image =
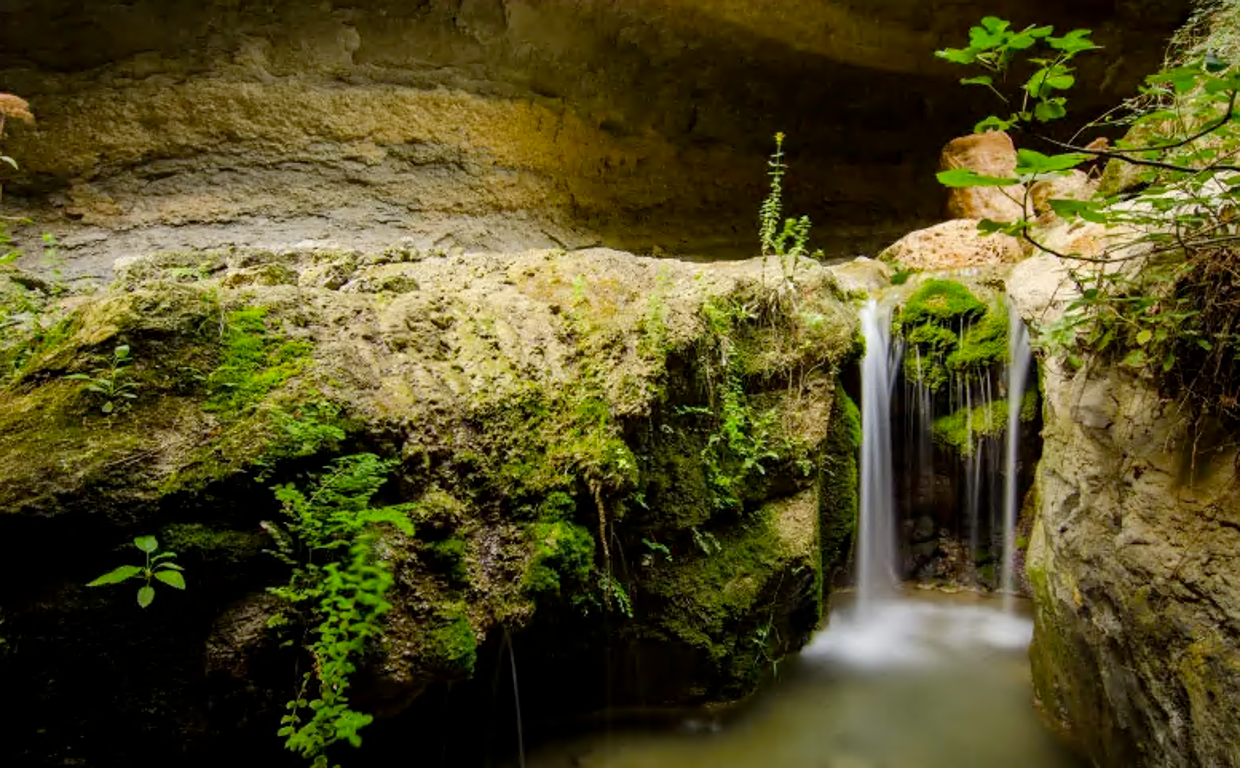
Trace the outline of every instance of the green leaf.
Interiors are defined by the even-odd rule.
[[[1015,123],[1015,119],[1009,120],[1004,120],[996,116],[992,115],[979,122],[974,127],[974,133],[984,133],[988,131],[995,130],[1004,131],[1008,129]]]
[[[178,564],[173,562],[163,562],[156,566],[157,570],[161,570],[168,569],[178,571],[182,571],[185,569]]]
[[[978,85],[989,86],[993,84],[993,77],[983,75],[968,78],[964,78],[959,81],[963,85]]]
[[[1151,340],[1153,335],[1151,331],[1147,329],[1138,332],[1136,339],[1139,345],[1145,345]]]
[[[89,587],[114,584],[122,582],[138,574],[142,571],[142,567],[132,566],[121,566],[85,585]]]
[[[1096,202],[1065,199],[1052,199],[1047,201],[1055,215],[1065,219],[1080,218],[1086,221],[1097,223],[1106,223],[1107,218],[1101,210],[1101,204]]]
[[[101,409],[104,414],[110,414],[114,411],[115,407],[113,401],[105,402]]]
[[[186,585],[182,574],[176,571],[158,571],[153,575],[156,579],[177,589],[184,590]]]
[[[1132,367],[1138,368],[1146,366],[1146,356],[1143,350],[1138,349],[1132,351],[1123,359],[1122,364]]]
[[[1060,97],[1049,99],[1040,102],[1035,106],[1034,115],[1037,120],[1041,122],[1049,122],[1066,116],[1067,112],[1065,106],[1066,100]]]
[[[1033,150],[1019,149],[1017,155],[1018,165],[1016,169],[1017,174],[1043,174],[1069,170],[1091,159],[1091,155],[1080,153],[1068,153],[1048,156]]]
[[[155,591],[151,586],[147,585],[139,589],[137,595],[137,601],[140,607],[145,608],[149,606],[153,600],[155,595]]]
[[[148,554],[155,552],[158,548],[158,544],[157,539],[153,536],[142,536],[134,539],[133,543],[135,547]]]
[[[114,349],[114,357],[118,360],[122,360],[129,357],[130,349],[128,345],[120,345]]]
[[[957,64],[971,64],[975,62],[977,58],[977,52],[972,49],[947,49],[936,51],[935,56]]]
[[[1053,48],[1072,55],[1083,51],[1101,48],[1089,39],[1093,30],[1085,29],[1076,29],[1061,37],[1047,37],[1046,42]]]
[[[1017,178],[1003,178],[984,176],[965,168],[958,168],[937,173],[937,180],[945,186],[958,188],[965,187],[994,186],[1006,186],[1019,183]]]

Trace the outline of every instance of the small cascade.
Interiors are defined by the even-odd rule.
[[[858,586],[860,611],[869,611],[876,599],[892,593],[898,580],[896,569],[896,525],[893,487],[891,425],[891,402],[895,382],[893,356],[898,360],[902,351],[891,344],[891,310],[870,299],[861,311],[860,318],[866,349],[862,370],[862,438],[860,513],[858,544]]]
[[[1012,610],[1017,586],[1015,565],[1017,520],[1019,511],[1018,486],[1018,473],[1022,405],[1032,363],[1032,352],[1027,329],[1013,303],[1009,301],[1009,352],[1007,397],[1009,405],[1006,441],[1003,534],[1002,586],[1005,610]]]

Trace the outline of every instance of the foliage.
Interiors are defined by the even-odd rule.
[[[764,272],[769,258],[778,258],[783,282],[780,293],[795,283],[797,264],[801,257],[809,255],[808,240],[812,225],[808,215],[797,218],[783,218],[783,180],[787,167],[784,161],[783,142],[785,137],[784,133],[775,133],[776,147],[768,162],[768,176],[770,180],[770,190],[759,210],[759,231]],[[822,256],[819,251],[815,256]]]
[[[86,382],[84,389],[97,395],[102,402],[100,409],[105,414],[125,411],[130,404],[126,401],[136,399],[138,384],[132,380],[130,368],[132,361],[129,345],[118,345],[114,350],[107,366],[96,368],[92,374],[67,374],[66,379]]]
[[[120,566],[90,582],[86,586],[91,587],[112,585],[135,579],[143,582],[137,593],[137,604],[142,608],[149,607],[155,596],[155,591],[152,583],[153,579],[176,589],[185,590],[186,584],[182,573],[184,569],[174,561],[177,553],[172,551],[159,552],[159,545],[155,536],[143,536],[133,539],[133,546],[145,554],[145,564],[140,566],[128,565]]]
[[[951,414],[935,419],[931,432],[936,443],[956,450],[965,456],[971,456],[977,448],[977,439],[1000,436],[1007,429],[1009,416],[1009,402],[1005,398],[971,408],[961,408]],[[1024,395],[1021,403],[1020,420],[1025,423],[1036,418],[1038,397],[1037,390],[1028,390]]]
[[[1100,141],[1084,146],[1037,136],[1055,155],[1022,148],[1012,177],[990,179],[962,169],[939,175],[948,186],[1025,185],[1028,204],[1031,185],[1098,158],[1112,162],[1108,174],[1128,178],[1089,200],[1050,200],[1054,214],[1072,223],[1104,227],[1103,246],[1091,252],[1062,252],[1041,241],[1034,221],[982,222],[981,230],[1016,235],[1064,261],[1078,290],[1062,319],[1040,338],[1041,345],[1079,366],[1085,353],[1105,357],[1152,378],[1164,396],[1184,402],[1194,423],[1208,417],[1240,418],[1240,360],[1234,352],[1240,342],[1240,216],[1240,130],[1237,126],[1240,68],[1227,59],[1240,55],[1235,35],[1235,2],[1221,3],[1209,21],[1219,32],[1218,41],[1233,40],[1233,47],[1225,52],[1211,48],[1212,33],[1148,79],[1139,96],[1119,118],[1105,118],[1087,126],[1118,124],[1128,127],[1128,136],[1111,147]],[[1074,83],[1067,63],[1078,53],[1093,48],[1084,29],[1059,38],[1038,34],[1054,50],[1054,59],[1034,59],[1046,88],[1027,80],[1024,90],[1033,106],[1032,116],[1025,107],[1005,119],[992,116],[977,126],[1027,128],[1031,123],[1063,117],[1066,90]],[[978,64],[1002,75],[1029,47],[1024,38],[991,19],[973,31],[970,48],[939,52],[952,62]]]
[[[315,766],[328,766],[327,750],[341,740],[360,746],[359,731],[373,720],[371,716],[351,709],[348,697],[350,678],[369,641],[381,632],[381,619],[391,607],[384,597],[394,581],[390,568],[375,552],[385,525],[411,537],[413,532],[408,505],[375,507],[371,504],[395,463],[364,452],[334,460],[306,493],[290,484],[274,487],[286,518],[285,525],[265,524],[279,544],[276,554],[294,568],[289,584],[270,590],[296,612],[315,638],[307,647],[314,661],[313,670],[304,674],[298,695],[289,704],[279,734],[286,738],[286,748],[312,760]]]

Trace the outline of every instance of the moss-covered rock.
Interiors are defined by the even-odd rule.
[[[837,568],[855,517],[856,412],[838,385],[838,369],[855,354],[855,318],[826,269],[806,263],[792,293],[765,286],[760,261],[698,266],[601,251],[407,259],[397,252],[172,254],[129,263],[114,289],[69,304],[55,334],[39,337],[0,396],[0,598],[8,633],[32,636],[41,611],[30,596],[82,583],[114,566],[112,548],[137,534],[155,533],[186,562],[190,590],[162,601],[188,627],[217,627],[212,649],[272,611],[261,591],[287,578],[266,533],[281,513],[271,486],[302,480],[334,457],[361,449],[400,460],[379,496],[408,504],[417,535],[384,537],[378,550],[395,575],[384,635],[359,674],[358,702],[390,717],[447,682],[461,683],[489,660],[478,649],[498,636],[560,637],[549,672],[565,685],[564,705],[594,706],[573,669],[601,647],[691,663],[665,680],[653,704],[703,703],[746,695],[776,659],[803,642],[820,620],[825,570]],[[94,659],[99,669],[123,672],[121,638],[143,637],[141,618],[120,592],[94,591],[94,603],[40,634],[49,649]],[[246,630],[245,645],[229,655],[225,711],[277,725],[279,697],[266,682],[243,687],[235,669],[264,682],[297,664],[272,633]],[[152,706],[141,689],[123,685],[129,705],[69,719],[110,724],[101,733],[144,727],[193,744],[210,732],[175,720],[174,711],[207,713],[213,693],[173,684],[168,706]],[[124,376],[135,395],[124,409],[106,414],[75,374]],[[77,637],[103,610],[126,629],[85,651]],[[39,694],[31,711],[75,712],[71,687]],[[26,542],[36,534],[55,541],[63,567],[44,569]],[[127,345],[133,362],[120,375],[104,370],[116,346]],[[34,691],[43,672],[33,663],[14,679],[14,691]],[[171,651],[182,664],[202,653],[201,637]],[[651,702],[651,696],[617,687],[612,704]],[[244,280],[274,264],[280,280]],[[102,672],[80,682],[105,687],[116,683]],[[524,650],[525,664],[539,668],[538,653]],[[571,643],[557,628],[573,626]]]
[[[1008,344],[1008,322],[1006,306],[998,296],[990,306],[978,298],[963,284],[948,279],[926,279],[903,303],[895,321],[907,344],[903,362],[905,377],[923,384],[933,393],[939,392],[954,376],[975,379],[1006,359]]]

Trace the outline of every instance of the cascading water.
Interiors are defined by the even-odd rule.
[[[892,452],[890,407],[895,379],[893,372],[890,310],[871,300],[861,309],[860,318],[866,349],[862,367],[862,438],[860,513],[857,578],[860,610],[864,612],[871,608],[875,599],[891,593],[898,580],[895,572],[896,550],[895,512],[893,494]]]
[[[1021,410],[1032,360],[1032,356],[1027,329],[1013,303],[1009,301],[1008,417],[1005,465],[1005,486],[1003,532],[1002,587],[1004,594],[1004,608],[1009,611],[1013,610],[1016,585],[1015,557],[1016,551],[1016,531],[1018,512],[1018,456],[1020,444]]]

